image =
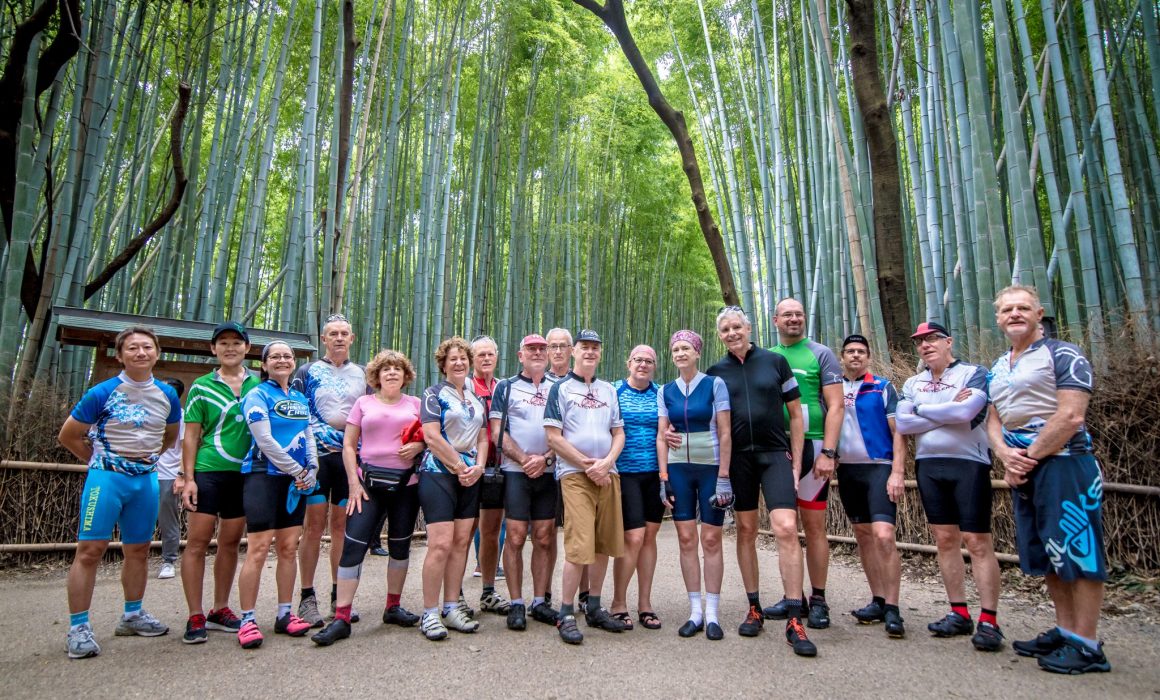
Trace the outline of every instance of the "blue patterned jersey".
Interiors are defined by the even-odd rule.
[[[484,428],[486,413],[483,401],[473,392],[470,383],[464,387],[462,396],[452,384],[445,380],[426,389],[421,400],[420,419],[422,423],[438,422],[443,438],[462,455],[466,464],[473,465],[480,431]],[[452,472],[429,450],[423,458],[421,471],[446,474]]]
[[[153,378],[143,382],[132,381],[123,371],[117,376],[100,383],[88,390],[69,415],[75,420],[90,427],[88,437],[92,444],[93,451],[89,461],[89,468],[113,471],[131,475],[145,474],[155,471],[157,462],[163,450],[164,434],[167,425],[181,421],[181,407],[179,398],[173,388]]]
[[[304,365],[295,373],[291,386],[307,397],[311,427],[319,454],[342,452],[344,427],[335,428],[334,424],[344,426],[351,409],[358,398],[370,392],[366,383],[365,368],[349,361],[339,366],[324,358]]]
[[[995,362],[990,373],[990,398],[999,415],[1006,444],[1011,447],[1026,448],[1032,444],[1050,417],[1055,414],[1058,404],[1057,391],[1061,389],[1076,390],[1091,394],[1093,381],[1091,365],[1077,346],[1055,339],[1044,338],[1035,342],[1012,364],[1010,349]],[[1085,454],[1092,452],[1092,444],[1086,425],[1082,425],[1057,454]]]
[[[312,467],[307,444],[310,422],[310,414],[305,395],[293,388],[285,392],[273,380],[266,380],[249,391],[242,399],[242,411],[248,426],[263,421],[269,421],[271,435],[277,443],[295,462],[306,468]],[[255,443],[244,460],[241,469],[243,475],[254,472],[278,475],[285,473],[277,468]]]
[[[659,471],[656,443],[658,420],[657,385],[651,382],[644,390],[635,389],[626,380],[618,380],[613,385],[617,393],[621,417],[624,422],[625,445],[616,462],[618,473],[640,473]]]

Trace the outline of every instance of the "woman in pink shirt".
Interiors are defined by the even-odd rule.
[[[337,574],[336,616],[324,629],[312,636],[314,642],[325,647],[351,635],[350,614],[362,567],[371,539],[383,513],[387,515],[389,560],[387,574],[387,602],[382,622],[408,627],[417,624],[419,617],[401,607],[400,600],[408,569],[410,543],[419,510],[417,478],[414,465],[425,446],[422,442],[402,443],[402,434],[419,418],[420,399],[401,393],[415,377],[413,366],[403,353],[384,349],[369,362],[366,369],[367,382],[377,393],[358,398],[349,414],[344,435],[343,459],[350,489],[347,507],[348,519],[342,556]]]

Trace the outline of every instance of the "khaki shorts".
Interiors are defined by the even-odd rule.
[[[585,565],[594,563],[597,554],[618,557],[623,555],[623,528],[619,474],[610,474],[612,484],[599,488],[584,473],[572,473],[562,477],[560,481],[564,507],[564,545],[566,562]]]

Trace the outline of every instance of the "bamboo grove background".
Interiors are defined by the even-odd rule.
[[[12,225],[2,253],[5,289],[0,356],[4,379],[55,376],[79,392],[91,362],[90,351],[56,347],[51,304],[212,321],[231,316],[257,326],[316,333],[322,316],[339,309],[352,318],[364,353],[389,345],[412,355],[423,379],[434,378],[429,349],[448,334],[492,333],[506,349],[527,331],[592,325],[608,336],[610,361],[639,341],[662,346],[669,332],[685,325],[710,333],[718,295],[675,152],[609,33],[579,7],[561,0],[211,0],[167,3],[79,1],[81,49],[42,93],[24,91]],[[1050,313],[1098,358],[1128,320],[1146,336],[1160,325],[1158,106],[1160,53],[1156,4],[1145,0],[1010,0],[982,3],[941,0],[887,0],[877,3],[878,53],[897,135],[910,314],[947,322],[969,356],[996,344],[989,298],[1013,279],[1038,285]],[[668,98],[688,116],[738,285],[763,343],[774,342],[769,313],[777,299],[791,294],[807,302],[813,335],[833,345],[847,332],[879,328],[869,163],[844,30],[846,3],[835,0],[639,0],[629,6],[630,23]],[[188,182],[174,216],[113,275],[104,274],[172,196],[175,151],[167,136],[182,111],[178,147]],[[16,302],[29,263],[41,281],[36,316]],[[0,31],[7,40],[34,3],[9,2]],[[59,17],[28,49],[33,57],[62,29]],[[189,86],[187,114],[179,96]]]

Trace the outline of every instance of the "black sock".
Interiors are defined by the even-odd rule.
[[[313,587],[306,588],[302,588],[300,594],[301,600],[315,595],[315,591]]]
[[[760,610],[761,606],[758,592],[747,592],[746,594],[750,606],[755,606]]]
[[[574,614],[575,610],[575,606],[570,604],[562,604],[560,612],[560,616],[561,618],[567,615]]]
[[[337,584],[332,584],[331,597],[331,602],[335,604],[337,597]]]
[[[899,613],[899,605],[885,604],[885,612]]]
[[[589,597],[589,593],[590,592],[586,591],[579,592],[577,597],[579,602],[581,606],[586,606]]]
[[[872,603],[876,603],[881,606],[881,605],[885,605],[885,601],[884,597],[880,596],[873,596]]]
[[[825,599],[825,589],[823,588],[812,587],[812,592],[811,597],[815,597],[819,598],[823,600]]]
[[[588,595],[586,598],[586,612],[594,614],[600,609],[601,596],[597,595]]]
[[[482,586],[482,593],[484,597],[489,593],[494,592],[494,585],[490,586]]]

